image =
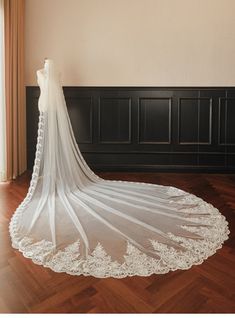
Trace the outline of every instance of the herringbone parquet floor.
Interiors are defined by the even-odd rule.
[[[201,197],[215,206],[225,215],[230,224],[230,237],[223,247],[201,265],[195,266],[186,271],[177,271],[162,275],[153,275],[149,277],[130,277],[122,279],[115,279],[109,278],[103,279],[55,273],[50,270],[34,264],[11,247],[8,231],[8,223],[13,212],[26,194],[29,181],[29,174],[27,173],[14,182],[0,185],[0,312],[9,313],[125,313],[224,313],[235,312],[235,175],[156,173],[105,173],[99,174],[105,178],[149,182],[167,185],[173,185]]]

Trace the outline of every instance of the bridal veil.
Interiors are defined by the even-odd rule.
[[[74,275],[91,275],[97,277],[114,277],[119,278],[136,275],[148,276],[154,273],[160,274],[177,269],[188,269],[193,265],[201,263],[218,249],[228,237],[229,232],[227,221],[215,207],[192,194],[186,192],[171,186],[166,186],[137,182],[104,180],[96,175],[87,165],[80,151],[75,139],[67,110],[59,75],[52,60],[46,60],[44,69],[37,71],[38,82],[41,92],[39,100],[39,114],[38,133],[35,158],[32,177],[27,195],[15,212],[10,222],[10,231],[13,247],[21,251],[25,257],[30,258],[36,263],[52,269],[57,272],[64,272]]]

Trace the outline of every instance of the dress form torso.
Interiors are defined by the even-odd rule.
[[[40,94],[38,102],[38,105],[39,111],[43,111],[47,110],[45,108],[46,103],[45,102],[45,92],[46,92],[44,88],[45,86],[45,79],[46,75],[45,74],[45,70],[43,69],[41,69],[36,72],[37,76],[37,82],[40,88],[41,93]]]
[[[46,104],[46,102],[49,84],[55,83],[57,85],[55,86],[60,86],[60,76],[61,74],[55,69],[53,60],[47,59],[46,59],[44,64],[44,68],[40,69],[36,72],[37,76],[37,82],[40,88],[40,94],[38,104],[39,111],[46,111],[47,102]]]

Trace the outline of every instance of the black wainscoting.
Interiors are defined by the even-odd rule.
[[[64,91],[69,113],[76,138],[83,154],[89,165],[96,170],[133,170],[144,171],[149,170],[156,171],[160,170],[169,171],[190,171],[195,170],[202,171],[235,172],[235,87],[220,87],[166,88],[144,87],[64,87]],[[39,87],[27,87],[26,91],[27,101],[27,130],[28,168],[31,169],[33,164],[36,140],[38,116],[38,108],[37,104],[39,93]]]

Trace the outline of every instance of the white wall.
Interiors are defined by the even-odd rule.
[[[44,56],[54,59],[62,73],[63,85],[117,86],[235,86],[235,0],[26,0],[26,85],[36,85],[35,71],[43,66]]]

